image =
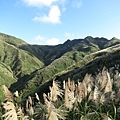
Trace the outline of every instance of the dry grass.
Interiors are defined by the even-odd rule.
[[[46,94],[45,93],[43,94],[44,100],[44,104],[40,102],[40,99],[37,93],[35,93],[36,100],[38,101],[37,103],[30,97],[32,96],[28,96],[28,99],[26,99],[26,107],[22,108],[14,99],[13,95],[17,97],[18,96],[18,92],[12,94],[5,85],[3,87],[6,98],[6,102],[3,102],[2,104],[4,111],[4,112],[2,117],[6,120],[32,120],[30,119],[39,120],[37,119],[46,120],[93,120],[91,119],[100,120],[98,119],[105,120],[111,120],[120,118],[119,113],[120,115],[120,107],[118,103],[120,102],[120,85],[116,84],[120,79],[117,79],[120,77],[115,76],[116,79],[111,79],[109,72],[104,68],[102,72],[97,75],[95,79],[90,75],[86,74],[82,82],[75,83],[68,78],[68,81],[63,81],[63,87],[60,87],[60,84],[54,80],[52,86],[48,87],[50,88],[50,93]]]
[[[5,109],[5,113],[2,117],[5,119],[3,120],[17,120],[17,116],[16,109],[13,103],[12,102],[8,102],[8,100],[6,103],[2,103],[3,108]]]
[[[3,113],[2,118],[5,120],[29,120],[27,115],[26,117],[25,115],[21,108],[18,104],[17,102],[16,104],[15,97],[12,96],[16,96],[17,97],[18,96],[18,92],[16,92],[12,94],[9,90],[4,84],[3,87],[3,88],[6,98],[4,102],[2,102],[2,105],[1,103],[3,109]]]

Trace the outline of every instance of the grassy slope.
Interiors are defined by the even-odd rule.
[[[93,60],[99,56],[101,56],[105,53],[104,52],[100,53],[97,55],[91,54],[93,55],[88,55],[91,53],[93,53],[99,50],[99,49],[103,49],[101,47],[102,43],[104,45],[109,43],[110,41],[107,40],[103,38],[95,38],[99,41],[96,41],[92,38],[90,36],[89,40],[88,37],[84,39],[86,40],[82,40],[82,38],[79,43],[79,40],[71,41],[68,40],[65,44],[64,42],[63,48],[65,51],[67,47],[69,48],[68,52],[67,52],[60,57],[61,58],[56,59],[51,63],[47,66],[43,68],[32,73],[28,76],[23,77],[23,78],[19,80],[22,84],[21,86],[19,82],[18,82],[11,86],[11,89],[14,91],[16,88],[17,85],[17,89],[20,90],[24,91],[23,94],[24,96],[31,92],[39,86],[45,83],[45,82],[55,78],[62,75],[67,74],[66,80],[70,75],[68,75],[72,73],[69,71],[76,71],[77,68],[81,68],[82,67],[86,64]],[[58,54],[57,52],[54,56],[57,56]],[[56,46],[54,46],[53,48],[54,50]],[[48,47],[47,45],[47,49],[48,51]],[[59,49],[58,49],[59,53],[60,53]],[[61,47],[63,46],[61,45],[60,45]],[[56,47],[60,48],[59,47],[59,46]],[[47,55],[50,56],[50,54]],[[50,48],[52,49],[51,46]],[[20,81],[25,81],[23,82]],[[70,46],[72,47],[69,47]]]
[[[57,59],[64,55],[65,53],[70,52],[74,50],[81,51],[89,51],[90,46],[95,46],[95,49],[98,47],[97,51],[98,49],[102,49],[101,45],[102,46],[103,46],[110,41],[106,40],[108,39],[102,38],[97,38],[87,37],[84,39],[78,39],[72,40],[68,40],[63,44],[58,45],[54,46],[46,46],[36,45],[32,45],[24,44],[19,47],[22,49],[28,51],[33,54],[39,59],[43,61],[46,64],[44,65],[48,65],[56,59]],[[96,50],[93,50],[93,52],[96,51]]]
[[[6,85],[6,86],[10,87],[11,84],[17,81],[16,80],[15,78],[14,78],[12,70],[11,71],[10,67],[6,66],[7,65],[1,62],[0,63],[0,103],[3,99],[4,101],[3,88],[2,90],[2,85]]]
[[[33,55],[23,50],[21,50],[14,46],[2,41],[0,41],[1,45],[0,43],[0,59],[1,57],[0,61],[1,61],[11,68],[14,73],[15,76],[23,75],[25,74],[29,74],[35,70],[41,68],[43,65],[44,64],[40,61]]]
[[[99,50],[98,46],[88,42],[89,41],[85,41],[83,47],[83,49],[81,49],[82,47],[78,45],[75,44],[74,47],[71,47],[71,51],[67,52],[61,57],[57,59],[55,59],[52,63],[45,67],[32,73],[31,74],[31,75],[26,77],[26,76],[19,80],[18,82],[11,86],[11,90],[16,90],[16,88],[19,90],[25,91],[23,93],[24,95],[29,93],[33,91],[35,89],[41,84],[46,83],[44,82],[51,80],[49,79],[53,79],[57,76],[67,72],[71,70],[72,68],[72,70],[77,66],[81,64],[76,64],[80,62],[78,61],[81,60],[88,54]],[[81,66],[85,64],[84,62]],[[20,82],[21,83],[23,84],[21,86]],[[22,80],[24,82],[21,82]],[[73,42],[71,45],[72,46]]]
[[[24,93],[27,94],[31,92],[35,89],[40,85],[48,81],[64,74],[70,74],[70,71],[75,70],[78,68],[82,67],[97,57],[98,56],[92,55],[88,56],[90,54],[100,50],[108,46],[112,46],[112,45],[117,43],[118,45],[119,40],[112,40],[113,42],[106,40],[108,39],[102,38],[93,38],[89,36],[84,39],[80,39],[72,40],[73,41],[68,40],[63,44],[62,44],[55,46],[50,46],[30,45],[28,44],[22,40],[19,39],[8,35],[2,34],[0,34],[0,39],[2,40],[1,49],[1,61],[11,68],[14,74],[14,75],[18,77],[18,82],[14,84],[11,86],[11,90],[17,90],[15,89],[26,91],[28,91]],[[46,66],[43,67],[43,63],[40,61],[44,62]]]
[[[24,43],[25,45],[25,42],[20,40],[21,39],[18,39],[14,37],[8,36],[4,34],[0,34],[0,91],[1,95],[0,93],[0,98],[2,98],[2,90],[1,86],[4,84],[9,87],[12,83],[16,82],[16,80],[21,76],[25,76],[23,75],[29,74],[37,69],[40,69],[44,64],[38,59],[33,55],[30,53],[24,50],[19,49],[18,46]]]
[[[117,45],[113,47],[105,49],[87,56],[86,57],[84,61],[88,58],[88,59],[93,58],[95,58],[83,66],[81,67],[76,67],[76,69],[70,71],[64,74],[60,75],[56,77],[56,80],[61,81],[66,80],[66,82],[69,77],[72,78],[70,79],[77,81],[75,82],[80,81],[82,81],[84,77],[86,74],[87,73],[94,75],[97,75],[105,66],[111,73],[111,69],[113,71],[117,71],[116,70],[120,72],[120,44],[118,45]],[[40,97],[42,97],[42,93],[46,93],[49,92],[49,85],[51,85],[52,81],[47,81],[47,82],[39,86],[33,93],[33,95],[36,91],[38,93]],[[112,72],[112,74],[116,74],[114,73]],[[114,70],[113,69],[114,67]]]
[[[40,45],[35,45],[23,44],[18,47],[24,50],[28,51],[37,57],[37,58],[45,63],[45,65],[48,65],[54,61],[54,60],[59,58],[63,56],[65,53],[70,52],[74,50],[74,51],[76,50],[77,51],[81,51],[85,52],[86,51],[90,51],[90,46],[95,46],[91,48],[95,48],[92,52],[96,51],[96,47],[97,49],[98,50],[103,49],[120,43],[120,40],[116,38],[110,39],[112,40],[108,40],[105,38],[97,38],[99,37],[94,38],[89,36],[84,39],[67,40],[65,43],[54,46]]]
[[[19,45],[28,44],[26,42],[21,39],[17,38],[13,36],[2,33],[0,33],[0,40],[4,41],[4,42],[8,43],[17,47],[21,46]]]
[[[2,85],[4,84],[9,87],[11,84],[17,81],[17,76],[19,81],[15,84],[13,84],[10,88],[12,91],[17,90],[23,90],[22,94],[24,97],[29,94],[36,92],[38,92],[41,97],[43,92],[48,92],[49,88],[48,86],[51,84],[51,80],[55,78],[60,81],[67,80],[69,76],[70,77],[75,80],[78,81],[78,80],[82,80],[84,76],[86,73],[95,74],[101,70],[104,66],[109,69],[117,65],[116,69],[120,69],[120,45],[115,44],[120,44],[120,40],[114,38],[110,41],[104,38],[97,38],[87,37],[84,39],[79,39],[72,41],[68,40],[63,44],[55,46],[48,46],[30,45],[23,41],[17,38],[8,35],[2,34],[0,32],[0,100],[2,101],[4,98],[1,86]],[[106,48],[115,45],[114,47],[100,51],[98,50]],[[43,62],[42,64],[41,60],[47,65],[43,67]]]
[[[94,59],[86,64],[82,67],[79,67],[73,70],[68,73],[64,74],[57,78],[60,78],[60,80],[65,79],[67,80],[68,77],[71,77],[73,79],[77,79],[75,80],[82,79],[83,79],[86,73],[93,74],[98,74],[99,71],[102,71],[103,67],[105,67],[110,70],[112,68],[116,66],[116,69],[118,69],[120,73],[120,58],[119,60],[120,56],[120,44],[118,45],[116,45],[116,46],[105,49],[98,52],[96,52],[90,55],[86,56],[86,59],[88,59],[92,56],[94,56]]]

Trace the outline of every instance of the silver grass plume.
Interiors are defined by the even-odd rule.
[[[35,93],[35,96],[38,101],[38,104],[40,104],[40,99],[37,93]]]
[[[89,101],[94,99],[94,91],[91,91],[89,95],[88,100]]]
[[[4,91],[6,98],[6,99],[2,104],[2,106],[4,110],[4,114],[1,116],[5,119],[3,120],[19,120],[17,119],[22,120],[29,120],[28,117],[29,116],[25,116],[22,110],[18,105],[17,103],[13,103],[15,102],[14,99],[13,95],[16,97],[20,96],[18,95],[18,91],[16,91],[16,92],[12,94],[4,84],[3,86]]]
[[[107,78],[107,74],[105,70],[105,67],[102,71],[100,81],[99,79],[100,85],[100,90],[103,90],[107,84],[108,79]]]
[[[87,95],[87,89],[85,81],[81,82],[83,83],[78,82],[78,86],[76,88],[76,98],[78,99],[75,99],[79,102],[81,102]]]
[[[112,85],[113,83],[110,77],[110,75],[107,71],[106,75],[107,73],[107,83],[105,88],[104,93],[111,92],[112,92]]]
[[[75,86],[74,82],[71,82],[69,77],[68,80],[65,85],[65,94],[64,92],[65,96],[64,94],[65,100],[65,107],[69,109],[72,109],[73,108],[73,104],[74,104],[76,98],[75,97],[75,92],[74,94],[75,90]]]
[[[62,119],[60,120],[65,120],[65,111],[59,108],[55,108],[54,103],[51,101],[50,100],[46,94],[44,93],[43,95],[46,107],[47,107],[47,112],[48,114],[46,116],[48,120],[57,120]]]
[[[34,114],[34,110],[32,106],[33,106],[33,104],[31,96],[28,96],[28,99],[26,101],[26,109],[27,113],[31,116]]]
[[[102,105],[105,101],[106,102],[105,94],[103,93],[100,98],[100,102]]]
[[[20,106],[17,111],[17,115],[19,120],[29,120],[29,116],[25,116],[25,115],[22,109],[21,108]]]
[[[91,80],[91,75],[90,74],[86,74],[83,80],[85,83],[86,81],[86,84],[90,82]]]
[[[1,86],[3,87],[4,93],[7,101],[13,101],[13,95],[5,85]]]
[[[70,91],[68,88],[68,85],[66,83],[65,92],[65,107],[69,109],[72,109],[73,107],[73,105],[75,101],[74,91]]]
[[[87,87],[87,92],[85,89],[86,93],[88,92],[89,94],[91,92],[94,85],[93,86],[93,82],[91,78],[91,75],[87,74],[86,74],[82,82],[83,84],[84,82],[86,89]]]
[[[95,84],[95,87],[93,95],[93,100],[97,101],[98,100],[99,100],[100,93],[98,88]]]
[[[64,90],[60,89],[60,87],[59,83],[54,80],[53,79],[53,84],[51,88],[50,86],[50,92],[49,96],[51,101],[55,101],[54,102],[58,100],[58,96],[61,97],[62,97],[63,93],[63,91]]]
[[[2,106],[4,110],[4,114],[1,116],[5,119],[3,120],[17,120],[17,116],[16,109],[13,102],[13,95],[12,94],[5,85],[1,86],[3,87],[4,93],[6,97],[6,101],[2,103]]]
[[[18,120],[17,117],[16,109],[13,103],[8,101],[6,103],[2,103],[2,105],[5,111],[5,114],[1,116],[5,119],[3,120]]]
[[[63,84],[63,88],[65,91],[65,85],[66,87],[65,83],[66,84],[64,79]]]
[[[18,91],[16,91],[12,94],[16,97],[19,97],[19,95]]]

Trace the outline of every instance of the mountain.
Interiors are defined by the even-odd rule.
[[[56,59],[61,57],[62,56],[66,53],[68,52],[75,51],[75,50],[78,51],[89,52],[89,51],[93,52],[100,49],[104,48],[104,46],[108,43],[110,42],[107,39],[103,38],[93,38],[89,36],[84,39],[77,39],[70,41],[72,40],[67,40],[65,43],[54,46],[49,46],[43,45],[45,46],[37,45],[28,45],[24,44],[20,46],[20,48],[30,52],[35,55],[38,59],[42,60],[45,64],[46,65],[48,65]]]
[[[17,82],[11,85],[10,90],[14,92],[15,90],[21,91],[24,97],[31,93],[33,93],[33,91],[42,91],[42,88],[47,85],[48,87],[50,81],[54,79],[58,79],[60,81],[67,79],[69,77],[73,78],[74,80],[78,80],[82,78],[86,73],[97,72],[97,70],[106,66],[104,62],[103,61],[104,65],[100,64],[96,64],[97,59],[99,62],[102,61],[100,58],[103,58],[114,51],[114,47],[116,48],[118,47],[114,45],[119,45],[120,41],[120,40],[116,38],[111,38],[113,39],[109,40],[105,38],[94,38],[90,36],[87,37],[83,39],[67,40],[65,43],[54,46],[42,45],[31,45],[24,42],[17,42],[20,44],[11,44],[15,47],[24,53],[29,53],[33,59],[33,55],[36,60],[34,61],[39,61],[38,65],[40,61],[40,66],[35,65],[37,66],[37,67],[28,72],[31,69],[32,65],[35,66],[33,61],[31,62],[29,67],[29,59],[26,60],[25,72],[22,72],[22,75],[16,75],[17,77]],[[89,66],[91,67],[85,67],[91,63],[96,65],[92,65],[97,67],[95,70],[91,70],[95,67]],[[49,88],[49,87],[43,90],[45,90],[45,93]],[[42,67],[41,64],[41,60],[42,62]],[[113,62],[113,66],[115,65]],[[86,68],[88,69],[83,69]]]
[[[41,95],[42,91],[47,92],[49,89],[48,85],[51,84],[51,80],[56,79],[60,81],[66,80],[69,77],[74,80],[80,80],[84,77],[86,73],[95,74],[102,70],[103,66],[109,69],[115,66],[119,66],[120,62],[119,60],[120,54],[119,49],[120,51],[120,40],[114,37],[110,40],[107,39],[102,37],[102,38],[97,37],[95,38],[89,36],[83,39],[81,39],[67,40],[65,43],[53,46],[43,45],[31,45],[20,39],[13,36],[8,35],[1,33],[0,34],[0,86],[3,85],[4,84],[9,87],[12,92],[18,91],[22,92],[22,96],[23,98],[32,93],[36,92],[36,91]],[[4,98],[2,97],[3,95],[2,88],[0,87],[0,91],[1,95],[0,98]]]
[[[37,69],[39,69],[43,67],[44,65],[44,63],[42,62],[33,55],[27,51],[20,49],[19,50],[19,46],[23,44],[28,44],[22,40],[19,39],[11,36],[0,33],[0,94],[2,91],[1,85],[6,84],[9,88],[11,84],[18,80],[18,78],[19,78],[25,75],[29,74]],[[1,98],[2,94],[0,97]]]
[[[39,81],[43,78],[37,79],[42,76],[40,76],[42,72],[40,74],[40,71],[35,71],[37,72],[31,75],[33,75],[32,78],[28,77],[30,78],[28,81],[28,78],[26,84],[28,84],[28,89],[30,89],[29,86],[30,88],[29,84],[32,85],[33,85],[33,81],[36,82],[41,82],[36,88],[34,91],[30,91],[31,94],[29,95],[34,95],[36,92],[42,99],[43,95],[41,94],[49,92],[49,86],[53,85],[52,84],[52,80],[54,79],[60,82],[67,81],[68,77],[69,78],[77,82],[78,81],[82,81],[86,74],[90,74],[94,76],[94,75],[98,75],[98,73],[102,71],[104,67],[112,74],[116,74],[116,70],[119,74],[120,72],[120,44],[118,44],[113,47],[107,48],[91,54],[90,55],[86,55],[83,59],[79,61],[79,64],[74,67],[74,68],[70,70],[66,70],[66,72],[61,71],[63,72],[60,74],[56,74],[56,76],[52,76],[44,82],[45,81]],[[45,69],[49,71],[49,68],[48,67]],[[22,90],[24,89],[25,91],[25,88],[22,88]],[[34,77],[37,76],[39,77]],[[51,70],[52,72],[52,69]]]
[[[84,39],[67,40],[65,43],[54,46],[40,45],[34,45],[24,44],[20,46],[20,48],[29,52],[35,55],[39,60],[43,61],[45,65],[48,65],[56,59],[60,58],[62,56],[66,53],[68,52],[75,51],[75,50],[78,51],[89,52],[93,52],[109,47],[120,43],[120,40],[116,38],[115,37],[110,40],[109,40],[105,38],[94,38],[90,36],[89,36]]]
[[[1,40],[9,44],[13,45],[17,47],[23,44],[28,44],[26,42],[20,39],[13,36],[2,33],[0,33],[0,40]]]

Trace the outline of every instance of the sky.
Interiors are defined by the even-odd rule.
[[[75,39],[84,38],[88,36],[97,37],[104,37],[110,39],[114,37],[120,38],[120,0],[0,0],[0,32],[14,36],[22,39],[28,43],[30,44],[49,45],[55,45],[64,43],[65,41],[69,39],[71,40]]]

